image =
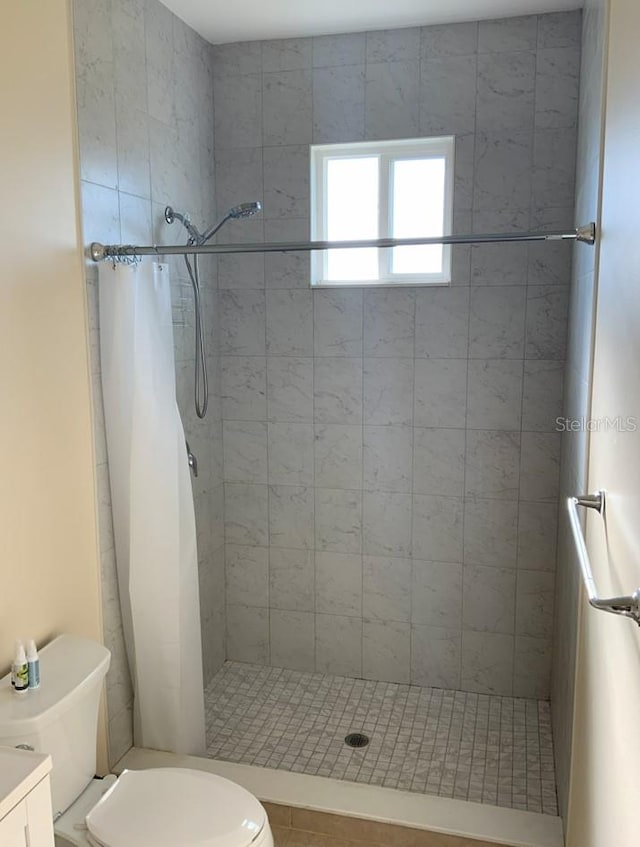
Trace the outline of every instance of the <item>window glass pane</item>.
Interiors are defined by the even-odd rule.
[[[392,164],[392,237],[399,238],[422,237],[435,237],[443,234],[445,178],[445,158],[440,158],[395,160]],[[391,273],[396,274],[438,273],[442,271],[443,245],[396,247],[392,251]]]
[[[378,156],[335,158],[327,160],[327,191],[326,204],[327,240],[338,240],[373,239],[378,237]],[[351,280],[378,279],[378,258],[376,248],[328,251],[327,264],[327,280]]]

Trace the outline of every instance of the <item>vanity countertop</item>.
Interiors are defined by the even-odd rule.
[[[0,746],[0,820],[15,806],[51,771],[52,763],[50,755]]]

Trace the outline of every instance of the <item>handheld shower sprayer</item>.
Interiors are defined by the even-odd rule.
[[[187,255],[184,256],[185,262],[194,293],[195,311],[195,345],[196,343],[194,388],[196,413],[200,419],[205,417],[208,404],[208,383],[206,365],[206,356],[204,344],[198,255],[194,253],[192,266]],[[164,213],[165,222],[172,224],[177,220],[184,226],[188,234],[188,245],[202,245],[212,238],[229,219],[241,219],[249,217],[260,211],[262,207],[260,201],[253,201],[240,204],[229,209],[220,222],[214,225],[202,233],[192,223],[189,214],[177,212],[170,206],[166,206]]]

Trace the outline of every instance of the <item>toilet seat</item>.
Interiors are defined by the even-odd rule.
[[[146,770],[124,772],[86,816],[86,826],[91,840],[101,847],[223,847],[246,847],[259,837],[267,822],[266,812],[257,799],[239,785],[216,775],[203,771],[179,768],[158,768]]]

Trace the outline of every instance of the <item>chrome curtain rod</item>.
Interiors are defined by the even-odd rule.
[[[191,245],[151,245],[147,246],[125,245],[104,245],[98,242],[93,242],[90,247],[90,255],[94,262],[111,259],[115,260],[150,255],[156,256],[194,254],[211,254],[215,255],[245,253],[302,252],[335,249],[376,248],[388,248],[419,245],[449,245],[508,242],[561,241],[576,241],[594,245],[596,236],[596,226],[593,222],[575,229],[538,232],[455,235],[426,238],[411,238],[403,239],[385,238],[365,240],[338,241],[277,242]]]

